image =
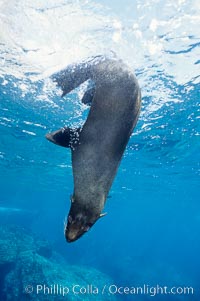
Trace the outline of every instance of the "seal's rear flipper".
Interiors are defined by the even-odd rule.
[[[81,128],[73,129],[68,127],[64,127],[54,132],[46,134],[46,138],[51,142],[63,147],[67,147],[71,148],[75,146],[78,143],[79,139],[79,134],[81,130]]]

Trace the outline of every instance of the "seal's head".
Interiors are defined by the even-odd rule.
[[[105,215],[106,213],[101,214],[101,211],[97,210],[91,210],[91,208],[84,208],[74,203],[72,203],[65,227],[64,231],[66,239],[69,242],[73,242],[79,238],[91,228],[99,218]]]

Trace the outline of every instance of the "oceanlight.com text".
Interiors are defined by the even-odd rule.
[[[162,286],[158,285],[154,286],[147,285],[139,286],[135,287],[135,286],[130,287],[122,286],[110,285],[108,288],[109,294],[116,295],[116,294],[123,295],[149,295],[153,297],[153,296],[160,295],[193,295],[194,291],[193,287],[186,287],[188,286],[182,287],[175,287]]]

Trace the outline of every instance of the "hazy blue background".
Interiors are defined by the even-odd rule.
[[[200,252],[199,155],[200,138],[199,111],[200,18],[200,9],[198,1],[138,1],[91,1],[35,1],[23,0],[19,2],[13,1],[1,1],[0,40],[0,105],[1,109],[0,124],[0,209],[5,207],[23,209],[20,218],[16,215],[1,213],[0,222],[16,222],[30,228],[39,235],[52,241],[54,248],[62,253],[69,263],[93,266],[113,277],[115,283],[126,285],[146,284],[153,285],[192,286],[196,288],[195,296],[184,296],[182,300],[195,300],[199,294],[200,265],[199,256]],[[70,206],[69,197],[73,190],[73,184],[70,151],[56,146],[45,140],[45,133],[70,124],[74,126],[84,122],[88,108],[80,103],[80,98],[83,92],[83,87],[61,99],[60,92],[48,78],[51,73],[69,64],[95,54],[109,53],[111,50],[126,61],[137,75],[142,91],[142,109],[139,121],[129,143],[106,205],[107,216],[99,221],[89,233],[73,244],[66,244],[63,234],[63,222]],[[180,300],[175,295],[172,300]]]

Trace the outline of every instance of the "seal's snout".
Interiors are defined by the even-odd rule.
[[[71,227],[67,226],[65,230],[65,237],[68,242],[73,242],[80,238],[83,234],[89,230],[89,227],[85,228],[85,227],[78,228],[80,227]]]
[[[65,234],[66,239],[68,242],[72,242],[78,239],[77,234],[73,232],[68,232],[66,229]]]
[[[101,208],[89,208],[86,206],[80,206],[80,204],[76,201],[74,195],[71,199],[71,206],[67,220],[65,222],[65,227],[64,232],[67,242],[74,242],[91,229],[91,228],[101,217],[105,216],[106,213],[101,213]]]
[[[74,242],[90,229],[91,226],[87,223],[85,217],[79,214],[74,218],[73,219],[71,215],[68,216],[67,226],[66,224],[65,231],[65,237],[68,242]]]
[[[84,233],[85,232],[79,233],[70,231],[66,231],[65,237],[66,237],[67,242],[73,242],[80,238]]]

